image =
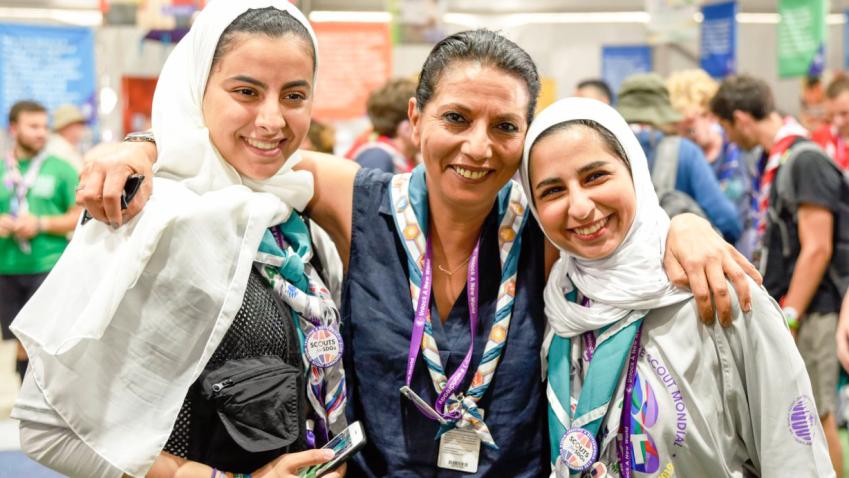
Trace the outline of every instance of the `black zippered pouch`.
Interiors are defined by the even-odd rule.
[[[201,395],[216,405],[218,415],[228,433],[237,444],[249,452],[257,453],[287,447],[300,437],[300,414],[298,397],[304,380],[301,370],[287,363],[280,356],[263,356],[228,361],[214,370],[201,375]]]

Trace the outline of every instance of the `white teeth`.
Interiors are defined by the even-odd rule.
[[[602,219],[586,227],[574,228],[575,232],[581,235],[590,235],[595,233],[601,229],[606,223],[606,219]]]
[[[454,169],[456,172],[465,178],[470,179],[478,179],[486,175],[488,173],[485,171],[480,171],[476,172],[467,170],[460,167],[455,166]]]
[[[246,142],[250,145],[256,148],[266,150],[272,150],[278,147],[279,142],[265,142],[249,138],[245,138]]]

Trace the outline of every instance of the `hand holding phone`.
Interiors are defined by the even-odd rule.
[[[122,210],[126,209],[138,191],[145,177],[144,175],[134,174],[127,177],[120,200],[120,205]],[[84,210],[81,222],[82,226],[92,219],[92,217],[87,210]]]
[[[319,478],[335,470],[364,446],[366,442],[365,435],[361,423],[358,421],[353,423],[327,443],[322,449],[328,449],[334,451],[334,458],[322,464],[310,466],[300,470],[299,475],[302,478]]]

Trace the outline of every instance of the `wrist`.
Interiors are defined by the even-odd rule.
[[[799,325],[799,314],[797,310],[792,307],[787,306],[782,308],[785,320],[787,324],[790,329],[794,330],[798,329]]]
[[[152,130],[149,130],[141,132],[131,132],[124,137],[123,142],[134,143],[138,143],[140,147],[144,150],[145,157],[151,165],[155,163],[157,154],[156,143]]]

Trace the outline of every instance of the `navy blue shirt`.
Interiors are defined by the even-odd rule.
[[[343,285],[342,330],[345,341],[344,357],[349,391],[349,420],[362,420],[368,442],[364,449],[349,465],[347,477],[440,477],[490,476],[495,477],[539,477],[549,475],[545,390],[541,377],[540,353],[545,323],[543,307],[544,269],[543,236],[535,221],[529,219],[523,233],[513,314],[503,355],[489,388],[478,404],[485,412],[485,420],[499,449],[495,450],[482,446],[478,471],[475,475],[437,468],[438,424],[424,417],[398,390],[405,384],[405,373],[414,314],[409,288],[406,253],[397,235],[389,198],[390,174],[364,169],[357,173],[354,187],[351,248],[348,274]],[[470,371],[461,387],[465,392],[479,363],[493,321],[501,271],[498,249],[497,212],[494,208],[483,225],[480,247],[480,325],[474,336],[474,353]],[[467,296],[464,289],[443,325],[434,303],[431,308],[433,331],[446,372],[450,375],[458,366],[467,352],[470,340]],[[410,388],[433,405],[436,396],[430,376],[420,356]]]

